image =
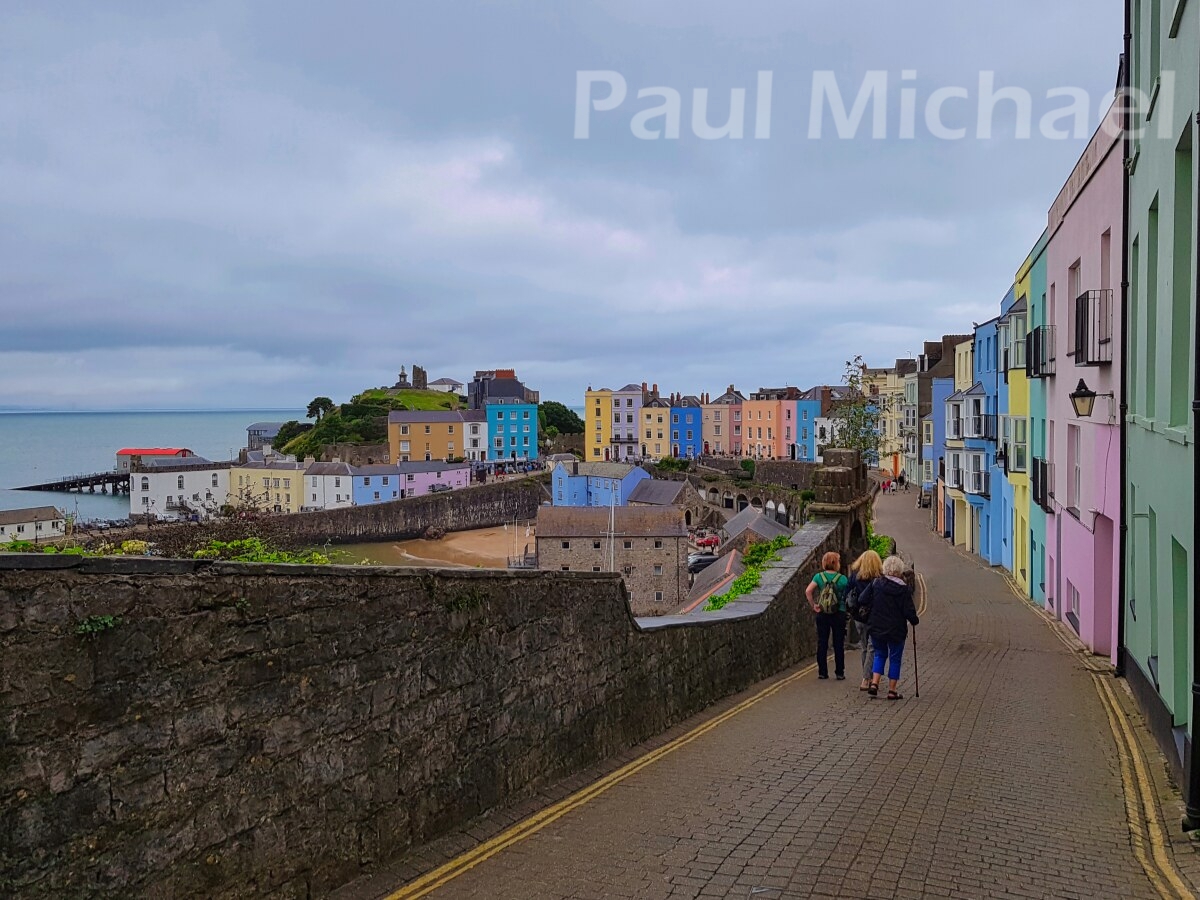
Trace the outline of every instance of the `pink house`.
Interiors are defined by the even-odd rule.
[[[1046,306],[1049,330],[1030,339],[1031,366],[1048,368],[1046,455],[1041,502],[1047,512],[1047,606],[1060,621],[1067,622],[1091,650],[1115,661],[1118,607],[1119,560],[1118,541],[1122,488],[1120,479],[1119,382],[1121,345],[1120,296],[1122,278],[1123,216],[1123,174],[1120,120],[1115,103],[1050,210]],[[1096,395],[1090,417],[1077,416],[1071,397],[1081,382]]]
[[[470,486],[471,466],[465,463],[457,464],[418,461],[397,463],[395,467],[399,472],[401,485],[406,498],[437,492],[446,488],[432,489],[437,485],[443,485],[455,490]]]

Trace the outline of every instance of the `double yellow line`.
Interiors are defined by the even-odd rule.
[[[563,816],[587,803],[661,759],[688,744],[815,670],[813,663],[773,684],[681,736],[633,761],[555,804],[537,813],[389,895],[385,900],[413,900],[424,897],[505,849],[531,836]]]
[[[1004,577],[1013,593],[1037,612],[1051,632],[1080,662],[1090,672],[1118,749],[1127,819],[1133,853],[1161,897],[1188,900],[1196,896],[1184,881],[1174,864],[1160,817],[1148,764],[1111,683],[1112,675],[1108,669],[1089,658],[1066,638],[1050,614],[1032,602],[1006,572]]]

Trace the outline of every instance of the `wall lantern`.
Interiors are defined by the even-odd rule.
[[[1080,379],[1077,388],[1069,396],[1077,417],[1086,418],[1091,417],[1097,394],[1088,388],[1084,380]]]

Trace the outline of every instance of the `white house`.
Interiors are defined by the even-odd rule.
[[[429,390],[439,391],[459,395],[463,395],[465,386],[463,383],[450,378],[440,378],[426,384]]]
[[[354,505],[354,494],[353,483],[354,469],[348,464],[336,459],[331,462],[315,462],[310,458],[305,461],[309,464],[304,474],[304,491],[301,511],[346,508]]]
[[[0,510],[0,543],[7,543],[11,541],[29,541],[35,543],[54,540],[65,536],[65,517],[62,512],[51,506],[11,510]]]
[[[480,410],[465,411],[463,415],[464,445],[463,458],[472,461],[482,461],[487,459],[488,445],[488,427],[485,416],[485,411]]]
[[[213,462],[198,456],[145,458],[130,473],[130,516],[152,515],[159,519],[178,520],[197,516],[203,519],[217,514],[228,501],[231,462]]]

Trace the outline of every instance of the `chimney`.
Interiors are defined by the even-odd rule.
[[[658,396],[659,388],[657,383],[652,384],[652,390],[654,394],[656,397]]]
[[[643,381],[641,384],[641,388],[644,395],[647,391],[647,386],[648,388],[647,382]]]
[[[304,458],[304,462],[307,466],[315,463],[315,458],[312,456],[307,456]]]
[[[579,463],[577,459],[572,463],[572,474],[576,476],[579,474]]]
[[[331,462],[336,464],[341,462],[340,458],[336,456],[334,456],[331,461]]]
[[[729,393],[733,393],[735,389],[734,385],[730,384],[728,387],[728,391]]]

